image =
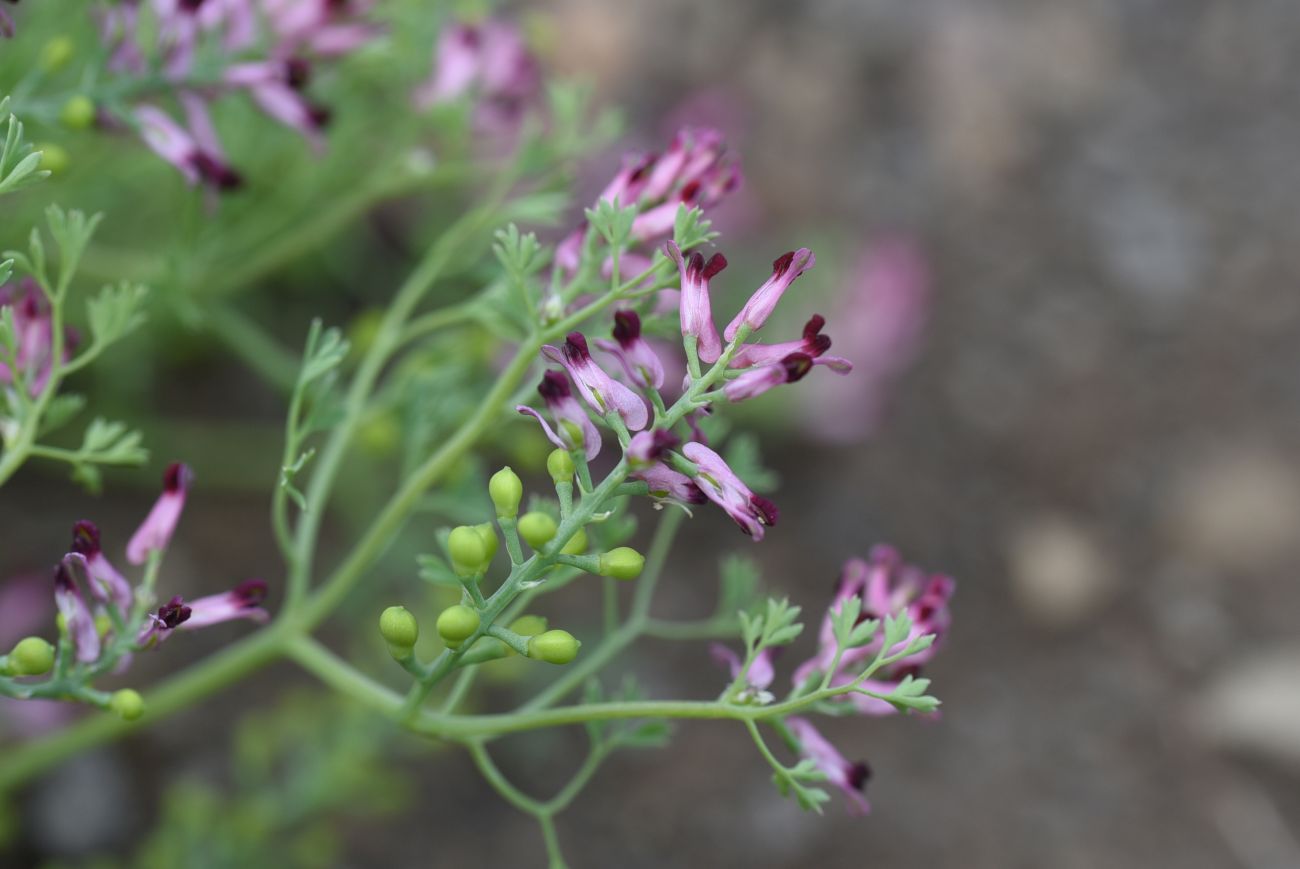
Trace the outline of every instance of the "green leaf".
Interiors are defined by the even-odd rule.
[[[737,434],[728,440],[724,453],[724,459],[735,474],[743,480],[753,489],[760,492],[769,492],[779,487],[780,479],[778,475],[766,467],[761,458],[759,440],[753,433],[745,432]]]
[[[432,554],[422,554],[417,556],[417,563],[420,567],[419,575],[421,579],[434,585],[460,587],[461,581],[451,568],[445,559],[438,555]]]
[[[146,319],[141,309],[148,290],[145,286],[122,282],[117,287],[105,286],[97,297],[87,300],[87,313],[93,343],[102,347],[113,343],[138,328]]]
[[[697,207],[691,207],[681,204],[675,218],[673,239],[681,250],[685,251],[705,243],[717,237],[718,233],[711,231],[711,221],[703,217],[703,212]]]
[[[731,554],[722,559],[720,566],[720,589],[719,602],[716,612],[717,616],[729,619],[734,618],[737,612],[750,610],[754,604],[757,593],[760,571],[757,561],[750,557],[737,554]]]
[[[41,420],[40,427],[38,434],[43,434],[57,430],[68,422],[86,406],[86,399],[83,395],[75,393],[62,393],[54,397],[48,404]]]
[[[636,202],[630,205],[603,199],[593,208],[585,209],[585,215],[589,223],[601,236],[611,248],[620,249],[624,248],[630,238],[633,223],[640,210]]]

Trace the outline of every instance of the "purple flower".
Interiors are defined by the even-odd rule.
[[[651,431],[641,431],[631,438],[625,453],[630,465],[633,469],[640,469],[662,460],[668,452],[680,444],[680,439],[669,430],[658,428]]]
[[[166,549],[180,517],[192,476],[190,469],[182,463],[172,463],[165,472],[163,491],[146,518],[129,542],[127,548],[127,560],[136,565],[145,564],[151,551]]]
[[[547,438],[559,448],[569,450],[582,448],[588,461],[597,457],[601,447],[601,438],[598,430],[571,392],[568,379],[562,373],[555,371],[546,371],[537,389],[543,399],[549,412],[556,422],[558,434],[535,409],[524,405],[517,406],[517,411],[534,417],[542,426]]]
[[[311,65],[304,59],[295,57],[284,60],[259,61],[232,65],[226,69],[222,80],[228,85],[246,90],[249,96],[265,114],[303,135],[317,149],[323,148],[324,142],[321,132],[330,119],[330,112],[326,108],[313,104],[304,95],[303,90],[310,76]]]
[[[743,323],[755,332],[760,329],[774,310],[786,290],[803,272],[813,267],[816,259],[808,248],[801,248],[783,255],[774,261],[772,275],[751,297],[723,332],[727,341],[732,341]]]
[[[143,647],[155,641],[161,643],[176,629],[193,630],[236,619],[247,619],[264,623],[270,614],[260,606],[268,591],[267,583],[259,579],[250,579],[223,593],[202,597],[187,603],[178,595],[152,613],[137,639],[137,645]]]
[[[818,314],[814,314],[805,325],[801,339],[773,344],[765,344],[755,343],[742,345],[732,358],[730,367],[740,369],[769,364],[780,361],[792,353],[801,353],[815,359],[824,354],[832,346],[830,337],[822,333],[825,323],[825,318]]]
[[[655,462],[648,467],[629,474],[631,478],[641,480],[647,483],[650,496],[660,503],[667,502],[681,505],[702,504],[707,502],[706,496],[694,480],[660,462]]]
[[[852,442],[868,436],[878,425],[889,400],[894,384],[916,357],[930,308],[929,279],[925,260],[915,241],[897,236],[867,246],[854,272],[856,276],[833,318],[836,325],[837,349],[852,361],[859,375],[845,382],[824,377],[805,390],[802,397],[811,412],[805,415],[808,431],[820,439],[835,442]]]
[[[200,120],[200,130],[188,131],[159,108],[148,105],[137,106],[134,113],[143,140],[154,152],[178,169],[191,185],[201,182],[216,190],[232,190],[242,185],[242,177],[227,164],[218,143],[207,135],[212,128],[203,124],[196,100],[186,100],[192,126],[195,120]],[[200,136],[207,140],[206,148],[199,141]]]
[[[680,309],[681,334],[696,337],[699,357],[705,363],[715,362],[721,354],[722,345],[712,317],[709,289],[709,281],[727,267],[727,259],[720,253],[716,253],[706,262],[702,254],[697,251],[685,257],[674,242],[669,241],[666,248],[668,254],[678,264],[681,284]]]
[[[591,357],[585,337],[579,331],[569,333],[562,349],[549,345],[543,346],[543,353],[547,358],[564,366],[584,399],[601,416],[616,410],[630,431],[637,431],[645,427],[649,418],[645,402],[628,387],[612,379]]]
[[[192,613],[185,625],[186,629],[196,629],[235,619],[248,619],[261,622],[269,619],[269,613],[260,606],[268,592],[267,583],[260,579],[248,579],[227,592],[198,598],[189,603]]]
[[[100,532],[95,524],[87,520],[81,520],[74,524],[71,551],[83,557],[91,593],[100,602],[112,602],[123,616],[129,613],[133,599],[132,587],[126,579],[109,561],[102,551],[100,543]]]
[[[7,38],[12,38],[16,31],[13,19],[7,11],[0,7],[0,37]],[[10,0],[10,2],[16,2],[16,0]]]
[[[717,453],[700,443],[693,442],[685,445],[683,452],[686,457],[698,466],[699,471],[694,480],[707,497],[724,510],[740,527],[747,534],[757,541],[762,540],[766,527],[774,525],[778,518],[777,508],[770,500],[754,494],[734,473]]]
[[[475,125],[484,132],[503,132],[517,127],[527,107],[539,98],[541,78],[537,60],[529,50],[517,27],[504,21],[488,21],[481,25],[455,24],[444,29],[438,40],[435,67],[431,78],[415,92],[415,104],[422,109],[452,101],[472,92],[478,100],[475,112]]]
[[[778,385],[795,382],[801,379],[811,370],[814,361],[809,355],[797,352],[790,354],[780,361],[751,369],[725,385],[723,391],[729,401],[736,402],[758,396]]]
[[[16,336],[15,359],[18,378],[25,382],[28,392],[35,397],[45,389],[53,368],[53,318],[44,294],[34,279],[25,278],[18,282],[0,287],[0,305],[12,307]],[[14,382],[15,374],[5,363],[0,363],[0,383],[9,384]],[[70,348],[75,342],[75,333],[65,329],[63,360],[70,358]]]
[[[831,616],[851,597],[861,598],[860,620],[893,616],[905,611],[912,620],[912,631],[900,644],[904,646],[923,635],[934,634],[937,639],[930,647],[900,660],[885,668],[878,676],[885,682],[893,682],[907,675],[914,675],[935,656],[951,621],[948,603],[955,589],[955,583],[950,577],[938,574],[928,575],[919,568],[903,563],[897,551],[887,546],[876,546],[867,559],[852,559],[844,565],[832,603],[821,626],[817,653],[795,671],[794,682],[801,684],[816,673],[825,673],[835,658],[836,644]],[[840,658],[840,672],[833,675],[833,682],[862,662],[875,657],[882,645],[878,637],[867,645],[844,651]]]
[[[602,339],[597,340],[597,346],[615,356],[621,363],[630,381],[638,387],[660,389],[664,382],[664,367],[658,356],[646,340],[642,337],[640,317],[634,310],[621,310],[614,313],[613,341]]]
[[[772,702],[774,696],[768,689],[775,677],[774,664],[777,648],[769,647],[760,651],[751,664],[745,676],[746,686],[737,699],[743,702],[766,704]],[[727,669],[734,681],[742,675],[743,663],[739,656],[728,647],[720,643],[712,643],[709,648],[710,654],[717,663]]]
[[[57,609],[63,620],[76,652],[76,659],[84,664],[99,659],[101,643],[94,617],[77,584],[73,568],[84,569],[85,559],[79,553],[69,553],[54,568],[54,596]]]
[[[800,745],[801,756],[812,761],[825,774],[827,781],[840,789],[851,802],[850,810],[862,814],[867,814],[871,808],[863,794],[866,783],[870,777],[870,769],[865,762],[850,763],[839,752],[809,721],[800,717],[790,717],[785,723]]]

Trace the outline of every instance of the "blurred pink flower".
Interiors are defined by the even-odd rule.
[[[824,441],[847,443],[859,441],[871,435],[879,423],[895,381],[915,359],[931,306],[928,268],[915,242],[899,236],[878,241],[863,252],[834,315],[837,353],[852,362],[856,375],[851,378],[820,378],[805,390],[807,430],[813,436]]]

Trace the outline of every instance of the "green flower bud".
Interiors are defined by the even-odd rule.
[[[555,519],[548,514],[538,511],[530,512],[519,518],[518,523],[518,531],[521,537],[534,549],[539,549],[552,539],[553,539],[558,529]]]
[[[498,471],[490,478],[488,486],[491,499],[495,507],[497,518],[513,518],[517,516],[519,507],[523,494],[523,488],[521,480],[511,468],[507,466]]]
[[[559,665],[570,663],[577,655],[581,643],[566,631],[557,629],[548,631],[530,639],[528,643],[528,657]]]
[[[598,571],[600,575],[623,580],[632,580],[639,576],[644,566],[645,557],[631,547],[619,547],[600,555]]]
[[[419,638],[419,626],[415,617],[404,606],[390,606],[383,611],[380,620],[380,632],[396,658],[403,659],[409,656]]]
[[[60,120],[68,127],[74,129],[86,129],[94,122],[96,114],[95,105],[89,97],[82,95],[72,97],[65,102],[60,112]]]
[[[561,553],[569,555],[576,555],[583,554],[586,550],[588,546],[588,538],[584,528],[579,528],[576,532],[562,548]]]
[[[370,455],[381,457],[393,454],[401,444],[402,431],[400,422],[394,414],[385,413],[376,416],[363,423],[358,431],[358,445]]]
[[[518,618],[508,626],[510,630],[519,635],[529,637],[536,636],[546,631],[547,621],[546,617],[535,615],[525,615]]]
[[[482,536],[477,529],[471,526],[459,526],[452,530],[448,539],[448,548],[454,571],[460,576],[471,576],[483,569],[487,560],[487,553]]]
[[[19,640],[8,657],[8,669],[16,676],[38,676],[49,672],[53,665],[55,654],[54,646],[42,638],[32,636]]]
[[[75,45],[72,39],[66,36],[60,36],[52,39],[45,44],[42,49],[39,62],[42,69],[48,72],[53,72],[63,67],[73,56],[75,49]]]
[[[446,609],[439,615],[436,625],[438,633],[449,647],[454,648],[474,634],[480,625],[480,616],[475,610],[463,605],[455,605]]]
[[[499,546],[499,541],[494,528],[493,524],[489,522],[474,526],[475,530],[479,533],[485,548],[485,555],[484,564],[490,563],[498,550]]]
[[[95,628],[102,640],[111,631],[113,626],[111,618],[105,613],[100,612],[94,619]]]
[[[65,171],[70,163],[70,158],[68,152],[62,146],[51,143],[44,143],[35,147],[41,153],[40,168],[49,171],[53,174],[57,175]]]
[[[112,694],[108,707],[126,721],[133,721],[139,719],[143,714],[145,710],[143,699],[139,693],[131,689],[121,689]]]
[[[568,451],[557,448],[548,455],[547,462],[547,470],[555,483],[568,482],[572,480],[576,470],[572,457]]]

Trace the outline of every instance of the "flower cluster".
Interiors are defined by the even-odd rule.
[[[269,615],[260,605],[268,589],[262,580],[248,580],[230,591],[185,602],[179,595],[149,613],[157,555],[166,549],[181,516],[191,479],[189,468],[176,462],[166,470],[163,492],[126,547],[126,560],[133,565],[149,565],[145,582],[135,588],[105,555],[98,526],[86,519],[75,523],[70,551],[55,565],[54,594],[62,629],[67,634],[77,662],[90,665],[102,660],[112,665],[113,660],[105,657],[106,645],[112,644],[120,656],[148,648],[166,639],[174,629],[190,630],[237,618],[264,621]]]
[[[844,565],[831,603],[822,622],[814,655],[794,669],[790,696],[802,696],[820,683],[830,689],[853,687],[850,691],[835,695],[830,702],[847,705],[859,715],[876,716],[895,714],[900,709],[888,700],[906,681],[919,679],[923,667],[934,657],[950,624],[949,602],[956,585],[947,575],[925,573],[920,568],[904,563],[895,549],[884,545],[873,548],[867,559],[853,558]],[[871,772],[866,762],[849,762],[806,718],[793,716],[785,721],[802,757],[812,762],[821,775],[849,798],[854,808],[864,813],[870,808],[862,792]],[[736,698],[741,702],[768,704],[775,699],[770,689],[775,679],[774,657],[777,647],[762,648],[752,657],[747,668],[735,652],[719,643],[710,647],[714,659],[729,669],[732,680],[743,679],[743,686]],[[887,643],[886,635],[872,630],[863,643],[847,645],[835,622],[847,612],[852,617],[849,628],[896,617],[909,629]],[[863,668],[877,660],[884,662],[867,678],[862,678]]]
[[[811,250],[801,248],[778,257],[767,280],[753,294],[720,334],[713,320],[710,283],[728,264],[722,253],[684,252],[670,239],[664,251],[678,265],[678,290],[669,298],[677,308],[687,373],[679,400],[669,409],[662,396],[668,365],[642,332],[642,315],[632,305],[614,311],[611,339],[596,339],[595,346],[612,364],[606,366],[596,359],[585,334],[571,331],[561,346],[544,346],[543,356],[564,370],[547,370],[538,389],[553,427],[539,411],[524,405],[517,409],[538,419],[551,443],[594,460],[602,448],[600,425],[616,431],[633,479],[644,481],[657,501],[684,504],[715,502],[755,541],[779,518],[773,502],[754,493],[711,446],[696,423],[717,401],[740,402],[801,379],[818,365],[843,374],[853,368],[847,360],[826,354],[832,342],[822,331],[825,319],[814,314],[799,339],[771,344],[749,343],[747,338],[761,330],[792,283],[816,262]],[[735,165],[723,160],[724,144],[714,131],[683,130],[662,157],[631,157],[602,195],[602,200],[638,203],[628,234],[631,245],[672,232],[681,204],[712,200],[738,182]],[[561,244],[556,257],[561,268],[576,269],[585,233],[581,228]],[[662,297],[647,314],[664,312]],[[706,374],[700,370],[700,362],[715,366]],[[622,265],[634,254],[623,254]]]
[[[11,308],[13,314],[15,345],[8,358],[0,358],[0,383],[8,386],[21,385],[34,397],[43,391],[50,375],[55,354],[54,323],[48,299],[35,280],[26,278],[0,287],[0,306]],[[63,331],[62,352],[63,362],[68,361],[78,337],[75,331],[65,327]]]
[[[108,6],[98,15],[99,31],[108,54],[107,71],[130,81],[161,74],[166,90],[177,97],[183,121],[148,100],[135,103],[125,116],[113,117],[108,106],[95,106],[103,119],[134,125],[149,148],[176,167],[192,185],[201,183],[219,191],[239,187],[242,177],[227,161],[210,114],[210,103],[231,93],[244,93],[268,116],[303,134],[316,148],[322,144],[321,131],[330,118],[329,109],[312,100],[307,91],[317,63],[346,55],[373,39],[380,31],[363,19],[371,4],[368,0],[153,0],[147,4],[134,0]]]
[[[742,175],[738,162],[728,154],[724,137],[715,129],[687,127],[679,130],[663,155],[632,153],[624,156],[622,168],[596,198],[624,206],[639,205],[640,210],[631,227],[631,239],[651,250],[671,234],[680,206],[708,208],[741,185]],[[581,262],[589,227],[585,220],[557,246],[556,263],[568,273],[575,271]],[[636,271],[649,265],[650,259],[644,250],[623,255],[625,270]]]
[[[541,94],[540,67],[517,27],[509,21],[490,19],[479,24],[457,23],[444,28],[437,44],[434,68],[429,79],[416,90],[413,99],[416,106],[421,109],[452,102],[468,95],[475,98],[474,126],[480,132],[486,134],[508,132],[517,128],[526,110]]]

